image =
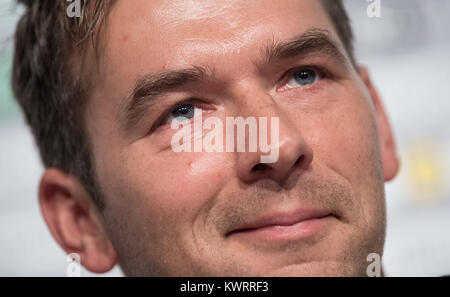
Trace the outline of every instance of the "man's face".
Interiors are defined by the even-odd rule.
[[[352,66],[335,30],[319,2],[307,0],[276,0],[224,1],[209,0],[181,1],[164,0],[158,1],[135,0],[116,2],[108,16],[99,72],[87,109],[86,125],[92,145],[99,185],[105,197],[104,217],[108,234],[117,252],[124,272],[130,275],[214,275],[228,276],[249,275],[361,275],[365,273],[367,255],[374,252],[382,254],[385,232],[385,213],[383,179],[376,108],[365,84]],[[227,117],[279,117],[279,157],[275,163],[259,165],[261,152],[173,152],[171,140],[176,131],[170,128],[170,120],[179,115],[180,105],[197,117],[201,112],[203,120],[213,116],[223,120]],[[203,69],[203,75],[172,75],[172,83],[153,84],[169,71]],[[303,47],[267,57],[271,49],[302,37]],[[129,109],[131,95],[138,81],[140,87],[138,109]],[[328,43],[313,41],[321,32],[336,44],[339,56]]]

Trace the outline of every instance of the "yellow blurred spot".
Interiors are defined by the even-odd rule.
[[[444,159],[439,154],[437,149],[430,143],[422,142],[419,144],[415,145],[411,148],[411,152],[407,158],[408,162],[408,173],[414,195],[416,199],[425,202],[433,202],[442,197],[444,192],[443,169],[439,160]]]

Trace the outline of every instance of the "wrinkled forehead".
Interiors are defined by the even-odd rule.
[[[161,0],[157,1],[139,0],[116,1],[109,14],[107,24],[107,40],[103,58],[103,69],[108,75],[118,71],[122,74],[135,76],[136,72],[157,71],[163,69],[185,67],[193,64],[200,65],[210,63],[213,57],[237,54],[244,55],[257,55],[261,45],[274,40],[286,40],[312,28],[333,29],[319,1],[311,0],[233,0],[229,1],[211,0]]]

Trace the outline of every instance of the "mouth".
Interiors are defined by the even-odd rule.
[[[238,237],[252,240],[265,241],[288,241],[304,239],[312,237],[318,234],[322,231],[338,217],[329,211],[321,210],[307,210],[303,209],[292,212],[281,212],[269,214],[243,225],[238,227],[227,233],[226,237]]]

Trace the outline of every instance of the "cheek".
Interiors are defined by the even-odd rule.
[[[228,173],[227,168],[230,163],[225,155],[220,153],[189,153],[185,152],[175,153],[170,150],[157,153],[150,152],[143,146],[134,148],[127,152],[128,157],[124,161],[116,175],[120,181],[117,185],[122,196],[126,197],[135,208],[147,210],[145,216],[151,217],[155,220],[166,220],[170,217],[176,225],[188,227],[189,222],[193,221],[200,212],[207,209],[215,196],[222,187]]]
[[[342,104],[330,111],[329,115],[322,117],[315,121],[315,127],[310,127],[310,134],[311,143],[314,153],[314,159],[320,170],[324,170],[327,174],[336,176],[348,185],[353,202],[351,209],[343,210],[343,215],[350,224],[347,226],[352,238],[357,239],[362,243],[360,250],[365,258],[366,253],[375,251],[381,254],[384,242],[386,218],[385,207],[383,174],[380,155],[378,131],[377,131],[375,114],[370,104],[370,99],[362,94],[355,94],[347,97],[346,104]]]
[[[379,153],[376,146],[378,145],[376,131],[373,125],[370,121],[354,118],[348,118],[343,118],[339,121],[334,123],[329,123],[329,130],[320,136],[322,141],[319,145],[319,150],[323,157],[322,159],[328,161],[329,165],[354,185],[358,185],[363,177],[367,175],[373,168],[377,164],[376,160],[379,159]]]
[[[353,187],[363,186],[365,181],[378,182],[381,175],[381,168],[378,133],[375,115],[367,97],[362,93],[354,92],[350,92],[345,98],[345,103],[341,104],[328,112],[326,116],[317,117],[309,128],[310,134],[308,136],[316,158],[324,163],[352,184]]]
[[[311,145],[314,152],[314,160],[323,170],[332,171],[328,174],[336,175],[345,180],[352,191],[353,199],[355,203],[355,211],[346,213],[362,228],[373,228],[380,225],[384,217],[384,188],[377,127],[374,113],[368,100],[362,93],[357,96],[347,97],[347,103],[330,110],[326,117],[317,117],[308,128],[308,135],[304,135]]]

